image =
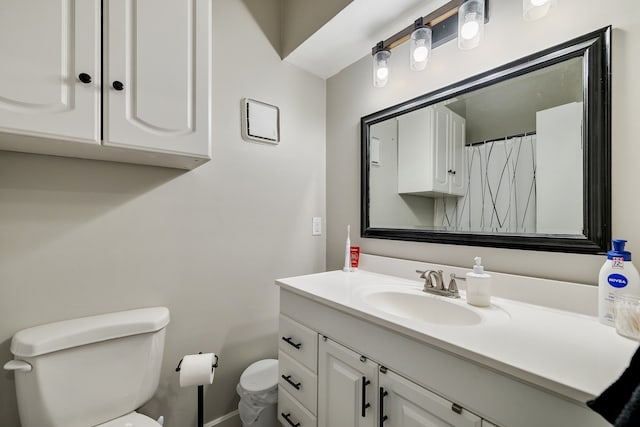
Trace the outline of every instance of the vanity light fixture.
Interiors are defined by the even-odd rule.
[[[379,42],[372,48],[373,66],[373,87],[384,87],[387,83],[389,76],[389,62],[392,49],[407,41],[410,41],[410,68],[415,71],[424,70],[431,56],[431,50],[457,37],[461,39],[464,35],[464,42],[459,42],[459,46],[463,49],[468,49],[477,46],[484,32],[484,25],[488,20],[488,0],[452,0],[426,16],[416,19],[414,23],[385,40]],[[461,15],[463,20],[459,21],[458,15]],[[459,34],[459,28],[465,32]]]
[[[374,87],[383,87],[387,84],[388,80],[389,70],[389,60],[391,56],[391,51],[383,46],[383,42],[381,42],[373,49],[377,49],[376,50],[373,55],[373,83]]]
[[[424,24],[424,19],[421,17],[414,22],[414,30],[411,35],[410,42],[410,66],[411,70],[416,71],[424,70],[431,55],[432,43],[432,29]]]
[[[522,8],[523,18],[528,21],[536,20],[546,16],[550,9],[556,6],[556,0],[523,0],[523,4]]]
[[[467,0],[460,8],[458,12],[458,47],[463,50],[471,49],[478,46],[484,34],[484,15],[485,9],[484,4],[484,0]]]

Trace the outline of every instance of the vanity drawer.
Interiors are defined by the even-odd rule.
[[[317,368],[317,333],[314,331],[283,315],[280,315],[279,324],[279,348],[288,355],[315,373]]]
[[[317,427],[317,422],[316,417],[307,410],[288,393],[280,387],[278,391],[278,420],[285,427],[291,427],[295,426],[300,427]]]
[[[317,378],[315,374],[294,360],[284,352],[279,351],[279,384],[306,408],[312,413],[316,415],[317,403]]]

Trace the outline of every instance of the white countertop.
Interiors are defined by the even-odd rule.
[[[360,270],[352,273],[337,271],[280,279],[275,282],[282,288],[334,308],[463,357],[581,402],[599,394],[621,374],[638,346],[637,342],[618,335],[614,328],[600,324],[595,317],[494,297],[490,308],[479,308],[468,305],[463,298],[449,301],[469,308],[482,316],[483,320],[480,324],[469,326],[455,326],[441,325],[399,317],[378,310],[364,303],[363,296],[373,290],[396,289],[411,292],[422,289],[422,282]]]

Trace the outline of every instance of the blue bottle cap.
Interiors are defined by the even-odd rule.
[[[618,258],[622,258],[626,261],[631,261],[631,254],[629,251],[625,251],[624,248],[627,240],[619,239],[615,239],[617,240],[612,240],[613,246],[613,250],[608,251],[608,259]]]

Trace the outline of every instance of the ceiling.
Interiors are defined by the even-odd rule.
[[[371,50],[378,41],[386,39],[409,25],[420,16],[424,16],[448,2],[448,0],[354,0],[333,18],[290,53],[284,60],[310,72],[324,79],[329,78],[365,56],[371,54]],[[389,5],[393,5],[392,11]]]

